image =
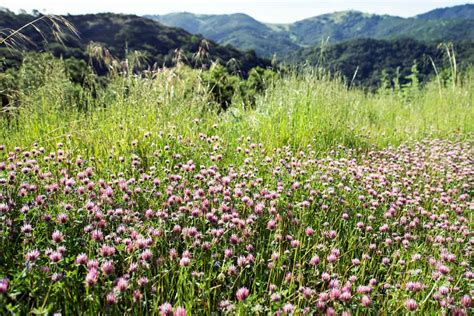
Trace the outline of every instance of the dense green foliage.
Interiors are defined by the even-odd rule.
[[[247,79],[243,80],[238,76],[229,74],[225,67],[219,64],[213,64],[209,71],[201,74],[202,80],[209,93],[210,99],[219,105],[221,109],[225,111],[231,106],[233,101],[237,97],[244,108],[251,107],[255,107],[256,99],[258,95],[265,92],[265,90],[273,84],[277,76],[276,72],[258,67],[254,68],[250,71]]]
[[[252,49],[262,56],[271,56],[275,54],[281,58],[298,47],[318,45],[327,39],[332,43],[360,38],[391,39],[404,38],[408,37],[423,41],[447,41],[474,40],[474,5],[466,5],[432,11],[414,18],[403,18],[385,15],[367,14],[355,11],[347,11],[321,15],[284,25],[270,24],[264,24],[244,14],[222,15],[196,15],[189,13],[176,13],[165,15],[157,15],[149,16],[167,25],[180,27],[192,33],[201,34],[220,43],[229,43],[238,48],[246,50]]]
[[[20,62],[19,68],[9,68],[4,71],[0,71],[0,95],[1,99],[0,108],[7,113],[13,113],[21,103],[22,96],[38,90],[44,84],[54,71],[58,71],[60,75],[58,80],[66,87],[60,101],[66,100],[74,108],[85,111],[92,106],[106,106],[105,101],[100,101],[98,90],[107,90],[117,77],[125,75],[137,75],[136,70],[132,72],[125,71],[123,65],[130,67],[136,62],[134,53],[127,55],[125,61],[117,61],[110,65],[108,76],[98,75],[92,66],[82,60],[73,57],[62,60],[56,59],[52,54],[44,53],[27,53]],[[263,93],[272,83],[277,74],[272,70],[256,67],[250,70],[244,80],[238,70],[228,73],[233,69],[230,65],[224,66],[215,61],[207,72],[200,69],[196,78],[202,84],[198,92],[192,88],[187,89],[187,93],[197,93],[208,97],[208,108],[216,107],[220,110],[227,110],[234,99],[238,99],[244,108],[254,106],[257,95]],[[153,78],[154,72],[143,72],[138,76],[144,78]],[[183,67],[185,63],[178,63],[176,67]],[[6,115],[10,121],[15,115]]]
[[[303,49],[295,52],[288,57],[287,62],[291,64],[304,63],[308,65],[323,67],[342,74],[346,82],[369,87],[378,87],[384,79],[391,81],[390,86],[401,85],[408,82],[407,76],[411,75],[413,64],[417,65],[417,77],[420,82],[425,82],[436,75],[443,78],[451,66],[449,54],[453,54],[456,59],[457,66],[461,69],[474,64],[474,41],[465,41],[459,42],[454,45],[440,45],[433,43],[426,43],[410,39],[391,40],[357,39],[333,45],[317,46]]]
[[[253,67],[260,66],[265,67],[269,65],[269,61],[257,57],[251,52],[243,53],[229,46],[225,47],[206,40],[201,36],[190,34],[182,29],[166,27],[152,20],[132,15],[104,14],[90,14],[86,15],[70,15],[66,17],[77,29],[79,33],[79,38],[68,33],[64,34],[64,45],[55,42],[44,20],[36,25],[44,34],[40,34],[34,27],[28,27],[21,32],[29,38],[28,42],[22,41],[23,49],[39,51],[49,50],[56,56],[71,57],[88,61],[91,57],[87,49],[88,45],[92,42],[106,47],[112,56],[122,60],[129,52],[140,51],[142,63],[141,68],[169,66],[174,65],[177,59],[192,66],[210,66],[212,62],[217,60],[224,65],[231,61],[244,75]],[[35,16],[27,14],[17,14],[7,11],[0,11],[0,29],[9,29],[16,30],[35,19]],[[0,51],[0,56],[8,59],[5,63],[10,64],[19,59],[3,47]],[[99,71],[105,72],[106,67],[95,64]],[[48,41],[47,47],[41,44]]]

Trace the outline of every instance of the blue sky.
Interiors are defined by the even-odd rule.
[[[450,6],[474,2],[467,0],[460,1],[454,0],[395,0],[391,1],[377,0],[324,0],[320,1],[316,0],[241,0],[237,1],[217,0],[173,0],[169,1],[157,0],[116,0],[112,1],[104,0],[80,0],[70,1],[64,0],[60,1],[46,0],[0,0],[0,5],[14,11],[21,9],[30,10],[37,9],[45,13],[58,14],[64,14],[69,13],[74,14],[104,12],[129,13],[142,15],[147,14],[160,14],[185,11],[197,13],[219,14],[241,12],[246,13],[263,22],[286,23],[325,13],[351,9],[372,13],[397,15],[407,17],[428,11],[435,8]]]

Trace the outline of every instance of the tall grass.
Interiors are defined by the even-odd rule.
[[[38,87],[19,94],[18,108],[10,116],[3,115],[1,120],[0,143],[10,148],[14,146],[28,146],[38,141],[43,146],[53,148],[59,142],[70,142],[78,151],[105,160],[112,149],[128,152],[134,140],[144,139],[146,134],[163,135],[170,133],[191,139],[199,138],[199,133],[219,134],[230,148],[236,147],[240,137],[248,137],[267,148],[274,148],[288,145],[296,149],[311,144],[322,154],[338,145],[342,145],[361,150],[399,144],[404,141],[421,139],[427,137],[446,138],[455,137],[464,139],[471,137],[474,127],[473,103],[474,97],[474,79],[471,72],[466,74],[453,85],[440,86],[438,82],[429,83],[425,87],[411,91],[390,90],[372,94],[355,88],[348,89],[343,82],[320,70],[308,70],[302,73],[291,73],[277,77],[262,95],[257,96],[256,106],[252,109],[245,108],[236,96],[231,108],[226,113],[220,113],[209,97],[198,70],[192,70],[184,66],[162,70],[149,74],[144,78],[131,75],[114,76],[107,88],[99,88],[96,97],[84,90],[74,94],[73,84],[68,81],[62,62],[53,62]],[[164,137],[156,139],[144,149],[143,155],[151,153],[167,142]],[[83,104],[94,105],[85,110]]]

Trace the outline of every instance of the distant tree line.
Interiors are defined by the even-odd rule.
[[[474,41],[460,41],[453,43],[429,43],[421,42],[408,38],[395,40],[356,39],[333,45],[326,45],[313,47],[298,51],[289,56],[286,61],[287,64],[302,64],[321,67],[328,69],[334,73],[340,73],[349,84],[375,88],[380,86],[384,80],[389,80],[392,85],[396,82],[402,85],[409,81],[408,76],[411,75],[415,66],[418,80],[422,83],[430,79],[438,70],[438,75],[443,76],[448,71],[454,61],[460,70],[474,64]]]

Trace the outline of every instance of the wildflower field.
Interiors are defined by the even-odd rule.
[[[211,107],[194,70],[183,69],[164,70],[149,79],[126,76],[113,79],[106,90],[97,92],[93,108],[79,109],[68,99],[68,86],[59,67],[37,89],[18,95],[21,105],[13,115],[0,119],[0,314],[175,315],[235,314],[240,315],[374,315],[433,314],[466,315],[473,314],[474,276],[473,186],[474,182],[473,118],[474,80],[469,76],[452,84],[431,83],[419,90],[385,91],[372,94],[348,88],[339,81],[315,74],[281,76],[257,99],[255,108],[243,108],[237,98],[225,113]],[[94,103],[85,95],[82,104]]]

